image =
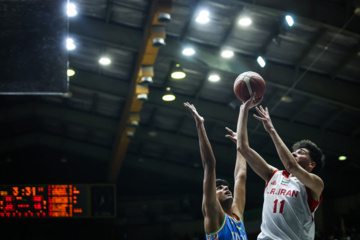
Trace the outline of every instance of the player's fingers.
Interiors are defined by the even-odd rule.
[[[225,137],[231,140],[236,143],[236,139],[233,137],[229,135],[225,135]]]
[[[264,117],[264,113],[257,107],[255,108],[256,110],[259,114],[260,115],[263,117]]]
[[[253,117],[257,119],[257,120],[264,121],[267,119],[260,117],[255,114],[253,114]]]
[[[226,127],[225,128],[229,133],[233,134],[233,132],[230,128]]]
[[[266,112],[262,106],[261,104],[260,106],[261,110],[264,112]]]

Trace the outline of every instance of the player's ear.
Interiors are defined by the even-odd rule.
[[[312,161],[310,164],[311,167],[314,168],[316,167],[316,162]]]

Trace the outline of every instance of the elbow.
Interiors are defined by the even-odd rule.
[[[250,149],[249,145],[247,144],[241,143],[237,145],[237,151],[238,151],[243,154],[249,151]]]
[[[212,162],[203,162],[204,171],[205,170],[210,170],[208,171],[215,169],[216,169],[216,162],[214,161],[210,161]]]
[[[238,174],[238,178],[242,181],[246,181],[247,177],[247,174],[246,169],[245,171],[241,171],[239,175]]]
[[[240,171],[235,177],[235,182],[237,181],[242,182],[246,182],[247,176],[246,170],[242,171]]]

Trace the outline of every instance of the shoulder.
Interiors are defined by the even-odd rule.
[[[266,186],[273,178],[277,178],[279,176],[283,175],[285,171],[287,173],[285,170],[282,170],[274,169],[269,177],[268,181],[266,182]]]

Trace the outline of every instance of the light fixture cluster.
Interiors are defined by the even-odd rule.
[[[68,17],[73,17],[77,15],[78,14],[77,10],[77,6],[73,3],[68,2],[66,8],[66,12]],[[74,40],[71,38],[67,38],[66,41],[66,47],[68,51],[71,51],[77,48],[76,47]],[[68,69],[67,72],[67,76],[69,76],[70,77],[75,75],[75,71],[72,69]]]
[[[195,20],[196,20],[197,23],[202,24],[207,24],[210,20],[210,15],[209,11],[205,10],[200,10],[202,11],[199,11],[197,16]],[[253,23],[251,18],[245,15],[240,17],[238,21],[238,25],[242,27],[248,27]],[[232,58],[234,56],[234,52],[231,50],[223,50],[221,53],[221,57],[222,57],[226,59]],[[284,19],[289,27],[293,26],[295,22],[291,15],[286,15]],[[257,61],[259,65],[263,68],[266,66],[266,61],[264,57],[262,56],[258,56]],[[195,49],[189,50],[189,48],[185,48],[182,53],[187,56],[191,56],[191,55],[195,54]]]
[[[74,17],[78,14],[77,7],[74,3],[70,2],[66,5],[66,12],[68,17]],[[76,49],[76,43],[74,39],[70,37],[69,36],[66,40],[66,48],[68,51],[72,51]],[[111,64],[111,60],[109,57],[103,56],[98,60],[98,63],[104,66]],[[69,76],[70,77],[75,75],[75,71],[72,69],[68,69],[67,72],[67,76]],[[163,20],[168,18],[168,16],[164,16],[162,15],[161,17]]]
[[[172,69],[170,74],[171,78],[179,80],[179,79],[183,79],[186,77],[186,73],[184,71],[181,67],[180,64],[175,64]],[[170,87],[166,87],[165,93],[163,94],[162,99],[164,101],[173,101],[177,98],[176,97],[173,92],[172,92]]]

